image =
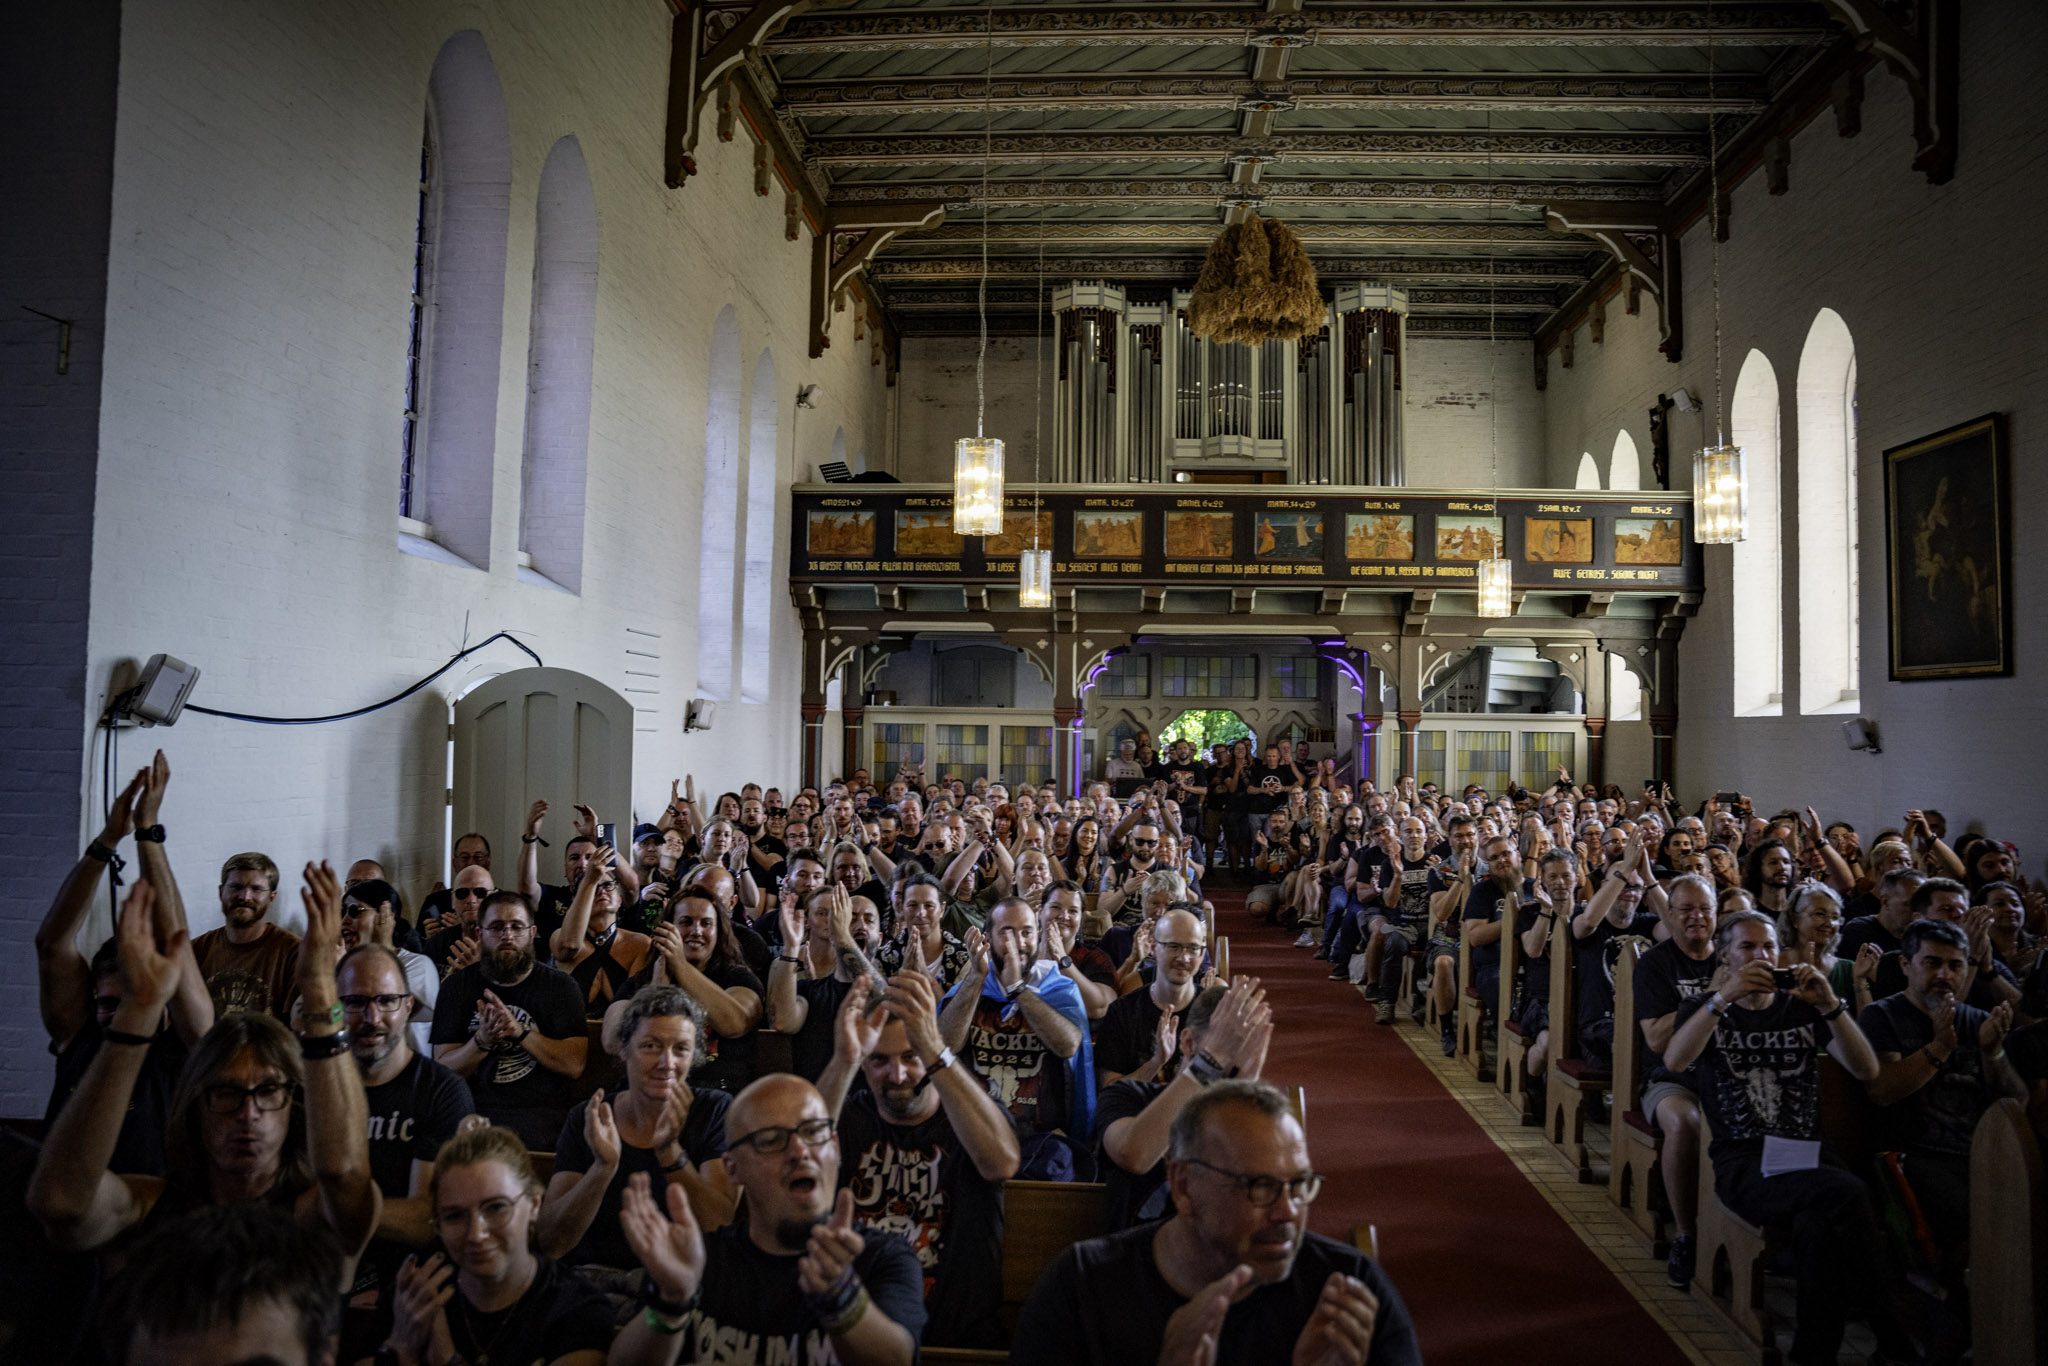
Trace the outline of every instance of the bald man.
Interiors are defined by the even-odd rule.
[[[490,871],[480,865],[473,864],[457,872],[454,885],[450,890],[450,909],[441,930],[425,942],[425,951],[444,977],[478,960],[478,913],[484,899],[496,890]]]
[[[695,1320],[673,1344],[717,1345],[716,1359],[739,1361],[838,1362],[848,1366],[910,1366],[925,1323],[922,1269],[908,1244],[897,1235],[854,1227],[852,1190],[837,1191],[840,1157],[833,1118],[819,1092],[804,1079],[781,1072],[754,1081],[733,1100],[725,1119],[727,1150],[721,1159],[733,1184],[745,1192],[746,1215],[707,1236],[700,1234],[685,1200],[669,1199],[665,1216],[644,1193],[627,1192],[622,1223],[660,1293],[656,1311],[678,1313],[696,1295]]]

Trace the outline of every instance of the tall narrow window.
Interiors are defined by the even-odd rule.
[[[1799,703],[1802,714],[1853,712],[1859,708],[1860,631],[1858,557],[1858,499],[1856,457],[1856,360],[1853,340],[1844,320],[1834,310],[1822,308],[1812,324],[1801,355],[1797,384],[1798,456],[1800,527],[1798,572],[1799,632]]]
[[[543,168],[538,192],[521,512],[522,574],[576,593],[581,591],[587,457],[597,292],[598,252],[597,222],[588,170],[575,136],[563,136],[552,149]]]
[[[731,694],[734,664],[735,556],[739,510],[739,449],[742,366],[735,310],[729,305],[720,312],[714,326],[708,381],[698,589],[698,690],[709,699],[724,700]]]
[[[1747,452],[1748,518],[1746,539],[1732,546],[1732,576],[1729,608],[1732,615],[1732,710],[1736,716],[1781,715],[1783,685],[1783,604],[1780,493],[1780,400],[1774,369],[1762,352],[1751,349],[1738,376],[1732,402],[1730,432],[1734,443]]]
[[[1610,457],[1609,488],[1619,490],[1634,490],[1641,488],[1640,461],[1637,447],[1627,430],[1617,432]]]
[[[406,414],[400,465],[401,547],[483,568],[489,565],[496,449],[499,372],[512,172],[508,119],[503,93],[483,37],[471,29],[448,39],[437,56],[428,87],[428,153],[422,160],[422,193],[416,209],[413,324],[408,331]]]
[[[741,700],[748,702],[768,702],[772,693],[772,640],[776,614],[773,599],[779,472],[779,390],[773,356],[765,349],[757,360],[754,375],[747,458],[744,573],[741,636]]]
[[[1583,490],[1596,490],[1601,488],[1601,478],[1597,462],[1591,452],[1584,452],[1578,467],[1575,483],[1575,488]]]

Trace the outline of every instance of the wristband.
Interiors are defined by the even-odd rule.
[[[1712,1014],[1719,1018],[1723,1018],[1730,1007],[1729,1003],[1723,1002],[1719,996],[1715,995],[1710,1001],[1708,1008]]]
[[[1822,1013],[1821,1018],[1830,1021],[1842,1015],[1846,1008],[1846,1003],[1838,1000],[1837,1005],[1831,1010]]]
[[[1205,1053],[1199,1052],[1187,1061],[1183,1070],[1205,1087],[1223,1079],[1224,1073],[1222,1067]]]
[[[779,961],[801,966],[803,962],[802,957],[783,954],[777,954],[777,960]]]
[[[344,1026],[345,1018],[343,1007],[338,1002],[324,1010],[316,1007],[309,1009],[302,1004],[299,1008],[300,1022],[303,1025],[326,1023],[339,1027]]]
[[[859,1286],[857,1282],[857,1291],[851,1302],[844,1311],[832,1317],[820,1316],[820,1327],[828,1336],[837,1335],[851,1330],[864,1316],[871,1303],[870,1297],[864,1286]]]
[[[527,835],[521,837],[523,844],[538,844],[543,847],[550,847],[549,842],[537,835]]]
[[[145,842],[164,843],[166,836],[165,827],[159,823],[151,826],[137,828],[133,833],[133,837],[138,843]]]
[[[946,1068],[951,1066],[957,1061],[957,1057],[949,1047],[943,1045],[934,1061],[926,1065],[926,1074],[927,1078]]]
[[[310,1061],[329,1059],[347,1052],[349,1048],[349,1035],[345,1029],[326,1035],[298,1035],[302,1059]]]
[[[154,1041],[150,1036],[107,1028],[102,1030],[103,1042],[132,1046],[150,1046]]]
[[[95,837],[84,850],[85,856],[99,860],[117,871],[125,867],[125,862],[114,849]]]

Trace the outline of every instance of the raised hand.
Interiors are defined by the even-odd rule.
[[[301,893],[308,926],[299,946],[298,983],[302,1000],[309,1006],[325,1009],[336,1002],[335,970],[341,954],[341,883],[329,864],[324,861],[305,865]]]
[[[797,903],[797,894],[791,887],[786,886],[778,893],[776,907],[781,940],[785,952],[795,954],[804,937],[804,919]],[[665,921],[663,926],[656,926],[657,932],[665,926]]]
[[[548,803],[544,800],[536,800],[530,806],[523,834],[529,838],[537,838],[548,809]]]
[[[451,972],[471,965],[478,961],[480,956],[479,942],[466,936],[459,936],[451,943],[448,954],[448,964]]]
[[[1379,1301],[1363,1280],[1333,1272],[1326,1282],[1311,1317],[1298,1338],[1292,1358],[1294,1366],[1363,1366],[1369,1355]]]
[[[1980,964],[1991,955],[1991,945],[1990,934],[1993,909],[1986,905],[1971,909],[1964,916],[1962,926],[1968,938],[1970,958],[1973,964]]]
[[[887,1012],[903,1022],[908,1042],[922,1057],[937,1058],[944,1045],[938,1026],[938,995],[935,983],[921,971],[907,971],[896,974],[889,979],[884,1001]]]
[[[386,948],[394,948],[395,924],[396,914],[389,904],[381,907],[375,919],[371,941]]]
[[[890,1012],[885,1002],[870,1003],[872,992],[870,980],[863,975],[853,982],[835,1018],[835,1050],[856,1065],[869,1056],[878,1046]]]
[[[1987,1056],[1996,1053],[2001,1047],[2012,1025],[2013,1009],[2010,1002],[2003,1002],[1988,1013],[1979,1030],[1978,1039],[1981,1050]]]
[[[1071,953],[1073,945],[1068,931],[1063,924],[1050,919],[1045,923],[1045,955],[1056,963]]]
[[[1869,986],[1874,984],[1875,978],[1885,956],[1883,950],[1873,942],[1866,942],[1859,947],[1852,971],[1854,980]]]
[[[643,1172],[632,1174],[623,1193],[620,1217],[621,1229],[633,1251],[667,1300],[684,1303],[695,1296],[705,1270],[706,1256],[702,1232],[690,1208],[685,1188],[679,1183],[665,1183],[666,1216],[653,1197],[649,1175]]]
[[[124,989],[123,1002],[114,1015],[114,1026],[123,1032],[154,1035],[163,1011],[176,991],[181,970],[180,959],[189,935],[181,929],[165,944],[158,946],[154,920],[155,892],[149,881],[139,879],[131,885],[122,906],[117,927],[117,962]]]
[[[572,804],[572,810],[576,813],[573,823],[575,831],[579,835],[593,839],[597,838],[597,822],[592,808],[582,804]]]
[[[394,1288],[391,1342],[402,1362],[420,1363],[452,1360],[455,1351],[444,1308],[456,1292],[455,1267],[437,1252],[422,1261],[416,1255],[407,1258],[398,1271]]]
[[[158,823],[162,803],[171,774],[167,759],[162,750],[157,750],[147,773],[148,777],[142,792],[138,795],[135,810],[135,824],[140,827],[147,827]]]
[[[1157,1366],[1212,1366],[1216,1359],[1217,1339],[1232,1302],[1250,1283],[1253,1275],[1252,1267],[1240,1264],[1220,1278],[1201,1289],[1169,1317],[1161,1341]]]
[[[593,1094],[586,1111],[584,1137],[599,1165],[615,1171],[622,1158],[622,1143],[613,1112],[601,1088]]]
[[[969,955],[967,979],[979,984],[985,979],[989,970],[991,955],[990,947],[986,937],[979,928],[970,928],[964,942]]]
[[[842,1188],[838,1193],[831,1216],[812,1228],[806,1252],[798,1261],[799,1288],[808,1295],[822,1295],[836,1285],[865,1247],[865,1239],[853,1228],[853,1199],[851,1188]]]
[[[1953,996],[1942,996],[1929,1014],[1934,1027],[1934,1040],[1944,1051],[1945,1055],[1953,1053],[1958,1044],[1956,1024],[1956,1003]]]
[[[1178,1012],[1162,1011],[1156,1026],[1156,1054],[1161,1060],[1163,1065],[1170,1065],[1178,1052],[1179,1035],[1182,1016]]]
[[[905,966],[908,971],[920,974],[928,974],[929,970],[924,956],[923,936],[915,930],[906,932],[907,948]]]
[[[143,768],[136,775],[115,799],[98,839],[102,845],[112,849],[138,826],[137,809],[138,798],[142,797],[150,781],[152,771]]]

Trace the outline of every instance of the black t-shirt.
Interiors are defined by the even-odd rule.
[[[1704,960],[1694,960],[1674,939],[1661,942],[1644,952],[1636,965],[1634,979],[1634,1005],[1638,1031],[1642,1023],[1675,1013],[1682,1002],[1709,991],[1718,962],[1711,952]],[[1696,1066],[1678,1074],[1664,1066],[1662,1055],[1645,1042],[1640,1043],[1641,1077],[1645,1083],[1675,1082],[1697,1091]]]
[[[1719,1022],[1696,1066],[1701,1105],[1715,1132],[1710,1158],[1717,1163],[1744,1161],[1761,1152],[1766,1135],[1806,1141],[1822,1139],[1818,1057],[1833,1037],[1832,1027],[1809,1002],[1781,992],[1764,1011],[1750,1011],[1738,1005],[1730,1007]],[[1679,1004],[1676,1024],[1680,1027],[1714,998],[1704,993]]]
[[[1234,770],[1230,763],[1211,765],[1207,770],[1204,785],[1210,791],[1207,800],[1213,809],[1221,811],[1240,811],[1245,809],[1242,792],[1234,789],[1226,790],[1226,785],[1231,781]]]
[[[707,1262],[697,1306],[682,1333],[680,1362],[705,1363],[801,1364],[837,1362],[836,1352],[806,1305],[797,1280],[798,1255],[773,1254],[757,1247],[748,1235],[744,1217],[706,1236]],[[916,1255],[899,1236],[862,1229],[866,1245],[854,1262],[854,1270],[869,1294],[873,1306],[918,1342],[926,1323],[923,1274]]]
[[[484,976],[481,962],[452,973],[442,985],[429,1038],[434,1045],[459,1044],[472,1037],[478,1025],[477,1006],[485,989],[495,993],[517,1020],[551,1039],[587,1038],[582,994],[568,974],[538,962],[518,984],[498,985]],[[563,1115],[573,1100],[573,1078],[544,1066],[522,1045],[507,1040],[498,1044],[467,1079],[477,1112],[516,1131],[529,1148],[542,1151],[556,1136]]]
[[[1013,1366],[1135,1366],[1156,1361],[1168,1318],[1187,1301],[1164,1280],[1151,1252],[1159,1225],[1149,1224],[1071,1246],[1047,1270],[1021,1313],[1011,1358]],[[1217,1363],[1283,1362],[1290,1357],[1331,1273],[1344,1273],[1365,1282],[1379,1303],[1367,1366],[1421,1366],[1422,1356],[1406,1306],[1390,1280],[1364,1253],[1326,1237],[1306,1232],[1290,1275],[1281,1282],[1262,1285],[1229,1309],[1217,1340]]]
[[[155,1035],[134,1086],[108,1170],[120,1174],[161,1176],[165,1170],[165,1144],[172,1093],[188,1052],[174,1030],[166,1026]],[[63,1108],[83,1080],[104,1041],[104,1032],[96,1018],[90,1019],[56,1056],[56,1073],[44,1117],[43,1132],[47,1135]]]
[[[735,1095],[754,1079],[757,1040],[754,1030],[738,1038],[724,1038],[708,1024],[700,1048],[701,1056],[692,1075],[693,1084]],[[761,980],[746,964],[731,964],[705,973],[721,989],[744,988],[752,991],[765,1002],[766,992]]]
[[[1462,920],[1490,923],[1501,920],[1503,903],[1507,900],[1497,882],[1489,876],[1476,884],[1466,900]],[[1474,977],[1485,971],[1498,971],[1500,958],[1499,942],[1476,944],[1471,948]],[[1533,881],[1521,879],[1519,896],[1514,899],[1516,905],[1533,890]]]
[[[1135,1118],[1164,1090],[1168,1082],[1120,1080],[1103,1089],[1098,1096],[1093,1139],[1097,1156],[1097,1169],[1106,1186],[1111,1230],[1117,1230],[1170,1213],[1170,1201],[1166,1194],[1166,1165],[1163,1157],[1146,1173],[1131,1173],[1112,1160],[1106,1145],[1106,1134],[1111,1124],[1120,1119]]]
[[[641,1265],[627,1241],[619,1222],[624,1192],[632,1174],[645,1172],[657,1193],[667,1184],[654,1149],[636,1147],[622,1140],[620,1165],[604,1192],[596,1216],[566,1260],[572,1266],[598,1265],[620,1271]],[[686,1158],[699,1169],[725,1152],[725,1117],[731,1098],[723,1093],[692,1086],[690,1108],[678,1140]],[[556,1138],[554,1171],[582,1174],[595,1165],[595,1156],[584,1135],[589,1103],[587,1098],[569,1111]],[[608,1099],[616,1101],[619,1091],[613,1091]]]
[[[427,939],[424,950],[427,957],[444,973],[448,970],[450,953],[455,943],[466,935],[462,926],[450,923]],[[544,950],[545,941],[536,941]]]
[[[461,1075],[417,1053],[412,1062],[387,1083],[365,1089],[369,1130],[369,1151],[373,1178],[387,1200],[410,1197],[413,1161],[433,1163],[441,1145],[453,1136],[462,1119],[476,1110],[469,1088]]]
[[[1569,935],[1569,911],[1559,914],[1551,926],[1544,954],[1532,955],[1518,946],[1518,966],[1521,974],[1520,991],[1524,1001],[1548,1002],[1550,998],[1549,950],[1560,932]],[[1549,914],[1551,909],[1538,902],[1531,900],[1523,903],[1517,914],[1515,929],[1517,935],[1525,935],[1536,926],[1538,914]]]
[[[576,888],[574,884],[559,886],[542,883],[539,901],[535,908],[536,944],[544,947],[561,926],[574,899]]]
[[[1590,934],[1583,938],[1573,937],[1573,986],[1576,1005],[1576,1024],[1581,1031],[1596,1023],[1612,1020],[1614,1005],[1613,974],[1620,950],[1617,940],[1626,935],[1651,937],[1660,923],[1659,916],[1638,910],[1626,926],[1618,927],[1604,915]],[[1553,939],[1559,934],[1574,936],[1570,928],[1562,919],[1553,929]]]
[[[1895,954],[1901,950],[1901,939],[1885,927],[1876,914],[1845,920],[1836,950],[1837,956],[1853,961],[1863,943],[1876,943],[1885,954]]]
[[[796,984],[798,995],[809,1004],[804,1024],[791,1039],[792,1071],[815,1084],[832,1059],[835,1047],[836,1016],[853,984],[839,979],[836,974],[825,978],[800,979]]]
[[[1397,875],[1390,876],[1383,899],[1384,913],[1389,924],[1418,934],[1428,933],[1430,893],[1434,869],[1419,865],[1409,865]]]
[[[1880,1124],[1888,1147],[1920,1152],[1968,1157],[1978,1120],[2001,1093],[1991,1082],[1978,1037],[1988,1012],[1959,1001],[1955,1010],[1956,1049],[1925,1086],[1880,1111]],[[1875,1052],[1905,1057],[1934,1041],[1933,1020],[1902,993],[1874,1001],[1857,1019]]]
[[[742,958],[755,980],[756,991],[772,965],[774,953],[763,936],[752,927],[735,919],[733,930]]]
[[[1126,1075],[1140,1069],[1155,1051],[1157,1031],[1162,1012],[1148,988],[1121,995],[1111,1004],[1099,1023],[1094,1040],[1094,1065],[1099,1079],[1106,1071]]]
[[[494,1353],[546,1362],[581,1351],[608,1352],[614,1334],[610,1302],[602,1293],[567,1268],[544,1254],[536,1254],[537,1270],[527,1293],[505,1310],[485,1313],[465,1303],[449,1305],[446,1317],[458,1360],[479,1363]]]
[[[870,1090],[860,1085],[847,1099],[838,1121],[840,1186],[853,1190],[856,1220],[870,1239],[876,1230],[905,1239],[919,1262],[928,1319],[922,1344],[937,1347],[989,1347],[1002,1345],[1003,1333],[997,1316],[1002,1297],[1001,1250],[1004,1223],[1002,1185],[981,1176],[942,1107],[921,1125],[897,1126],[881,1117]]]

